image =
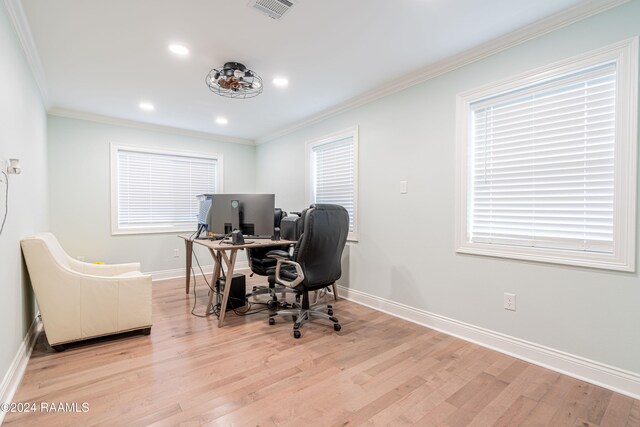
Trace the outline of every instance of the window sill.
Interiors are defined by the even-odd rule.
[[[539,248],[484,244],[467,242],[458,246],[456,253],[486,256],[564,265],[610,270],[629,272],[635,272],[635,264],[632,257],[626,258],[612,254],[580,252],[574,251]]]
[[[171,234],[190,233],[194,233],[197,227],[193,227],[189,228],[139,228],[125,229],[111,230],[111,236],[141,235],[146,234]]]

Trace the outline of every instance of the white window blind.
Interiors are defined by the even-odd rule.
[[[356,161],[353,134],[332,140],[311,145],[311,153],[312,203],[320,203],[337,204],[343,206],[348,211],[350,220],[349,231],[354,233],[355,225],[356,193]]]
[[[138,151],[131,149],[118,148],[116,153],[117,165],[116,169],[117,179],[116,187],[117,215],[117,227],[119,231],[150,229],[154,230],[195,229],[199,205],[195,195],[206,193],[216,193],[218,184],[218,159],[143,151]]]
[[[613,252],[614,236],[614,176],[616,113],[616,61],[611,61],[471,103],[470,143],[470,193],[468,221],[469,238],[472,242],[608,253]]]

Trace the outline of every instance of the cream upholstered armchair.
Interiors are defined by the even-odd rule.
[[[81,262],[72,258],[66,254],[52,233],[38,233],[24,238],[21,242],[22,249],[49,343],[58,351],[64,350],[64,343],[133,330],[141,330],[148,336],[152,323],[152,293],[151,276],[142,274],[139,263],[108,265],[100,265]]]

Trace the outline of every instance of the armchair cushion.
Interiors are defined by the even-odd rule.
[[[140,273],[140,263],[112,264],[114,265],[96,264],[81,262],[72,258],[69,261],[71,267],[74,271],[85,274],[107,277],[130,273]]]

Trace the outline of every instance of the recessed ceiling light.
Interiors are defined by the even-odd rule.
[[[152,111],[155,109],[153,104],[152,104],[148,102],[140,102],[138,107],[144,111]]]
[[[222,125],[226,125],[228,123],[228,119],[224,117],[217,117],[215,121],[216,121],[217,124]]]
[[[289,82],[288,79],[282,77],[278,77],[273,79],[273,84],[278,87],[287,87]]]
[[[173,53],[180,56],[185,56],[189,54],[189,49],[186,47],[182,45],[178,44],[169,44],[168,49]]]

